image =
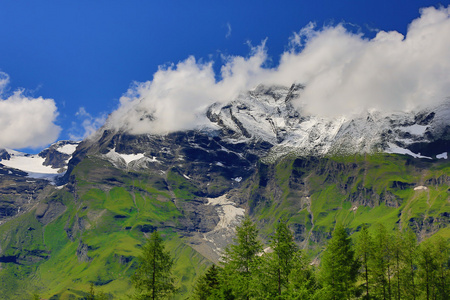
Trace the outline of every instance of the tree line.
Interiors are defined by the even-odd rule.
[[[382,224],[376,225],[375,233],[371,234],[366,226],[362,228],[354,244],[344,227],[337,225],[317,267],[313,265],[304,252],[294,242],[293,235],[285,221],[278,222],[270,242],[270,253],[263,253],[263,246],[258,238],[258,230],[248,216],[236,229],[236,237],[233,244],[226,248],[219,265],[212,265],[196,282],[193,293],[189,299],[334,299],[393,299],[450,299],[450,254],[448,242],[442,238],[438,238],[418,244],[415,234],[409,230],[404,232],[398,231],[390,233]]]
[[[412,230],[389,232],[383,224],[377,224],[374,233],[370,233],[367,226],[362,227],[354,243],[342,225],[337,225],[326,247],[322,253],[320,264],[316,265],[311,262],[305,252],[298,247],[286,221],[282,220],[278,222],[270,239],[269,247],[264,250],[255,224],[247,215],[237,227],[235,240],[224,251],[219,263],[211,265],[203,275],[199,276],[188,299],[193,300],[203,300],[220,299],[226,300],[243,299],[291,299],[302,300],[313,299],[322,300],[359,299],[394,300],[407,299],[450,300],[450,249],[448,241],[438,237],[419,244]],[[143,246],[141,255],[138,259],[138,266],[131,280],[136,290],[133,299],[170,299],[177,291],[176,280],[172,273],[174,262],[158,231],[154,231]],[[92,283],[87,299],[109,299],[105,293],[95,294]],[[37,295],[33,299],[39,299]]]

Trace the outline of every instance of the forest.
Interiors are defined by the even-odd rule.
[[[318,259],[310,260],[306,252],[300,249],[294,241],[293,235],[284,219],[278,222],[270,239],[269,247],[265,248],[261,242],[256,224],[247,215],[236,229],[236,236],[233,243],[226,248],[219,263],[210,265],[204,273],[197,278],[192,294],[186,299],[281,299],[296,299],[300,300],[313,299],[397,299],[449,299],[450,289],[450,246],[444,238],[429,239],[419,244],[415,235],[411,230],[390,232],[381,224],[377,224],[370,232],[366,225],[361,227],[356,238],[352,239],[344,227],[337,225],[326,247]],[[171,299],[177,292],[177,279],[172,274],[173,261],[158,231],[153,231],[143,246],[137,269],[131,279],[135,288],[134,294],[128,296],[135,299]],[[91,284],[91,290],[85,299],[110,299],[105,293],[96,294]]]

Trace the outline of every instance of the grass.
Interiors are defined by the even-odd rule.
[[[209,262],[197,252],[187,245],[177,232],[177,225],[184,216],[177,208],[172,197],[176,197],[175,201],[188,201],[199,197],[199,189],[174,168],[167,173],[167,184],[161,176],[142,173],[133,174],[117,170],[109,163],[93,157],[89,157],[76,167],[74,172],[77,182],[77,200],[65,189],[56,191],[43,202],[61,201],[66,207],[66,212],[45,226],[36,219],[33,210],[0,226],[0,245],[3,255],[14,255],[33,252],[48,256],[47,260],[36,255],[34,262],[24,261],[23,265],[3,264],[0,273],[0,291],[5,299],[23,299],[22,291],[38,292],[47,299],[56,294],[65,299],[84,296],[93,281],[96,290],[127,298],[133,291],[130,281],[141,246],[145,241],[145,232],[158,227],[175,262],[174,272],[181,293],[175,297],[180,300],[189,293],[196,277],[203,273]],[[260,227],[260,235],[267,240],[271,234],[278,220],[285,218],[291,226],[302,227],[305,235],[312,229],[322,240],[316,245],[310,240],[308,247],[314,255],[322,249],[328,233],[334,229],[336,223],[342,223],[354,233],[362,224],[374,225],[382,222],[390,231],[408,225],[413,218],[420,220],[429,217],[439,218],[442,213],[450,211],[448,185],[425,184],[429,188],[424,191],[414,191],[414,186],[435,181],[442,176],[450,176],[450,163],[439,161],[414,161],[399,155],[366,155],[331,157],[318,160],[287,158],[273,165],[261,164],[261,174],[245,181],[239,193],[244,197],[250,196],[249,202],[253,208],[252,212]],[[77,254],[81,242],[88,247],[87,254],[91,261],[80,261]],[[436,229],[438,235],[450,240],[450,228]],[[359,195],[367,195],[367,206],[350,200]],[[382,200],[375,199],[379,194],[392,197],[394,208]],[[394,181],[404,183],[404,188],[395,187]],[[312,216],[308,211],[309,202],[306,197],[310,197]],[[220,183],[222,179],[218,178],[216,189],[221,189]],[[369,230],[375,230],[375,226],[370,226]]]
[[[181,199],[188,200],[193,199],[195,198],[195,194],[199,192],[198,188],[183,176],[178,173],[175,169],[172,169],[168,172],[167,177],[167,181],[172,188],[176,197]]]
[[[378,154],[372,155],[338,156],[308,161],[307,157],[297,161],[292,158],[284,159],[274,166],[276,186],[282,191],[282,195],[277,198],[272,197],[270,206],[257,204],[254,211],[258,218],[261,230],[267,236],[273,227],[274,222],[282,216],[287,216],[290,224],[299,224],[305,226],[307,233],[312,228],[311,218],[306,209],[300,210],[294,208],[306,191],[311,196],[311,210],[314,217],[314,232],[332,232],[336,223],[342,223],[352,232],[356,230],[363,224],[371,225],[381,223],[391,230],[397,229],[401,226],[409,226],[409,221],[414,218],[421,220],[428,217],[439,217],[442,213],[450,211],[448,187],[444,184],[437,186],[426,184],[428,189],[424,191],[414,191],[414,187],[437,179],[442,176],[450,176],[450,166],[449,162],[437,161],[414,160],[401,155]],[[265,192],[255,183],[251,186],[253,194]],[[445,235],[448,231],[440,229],[437,235]],[[351,199],[359,199],[367,204],[352,201]],[[322,247],[320,245],[312,245],[313,248]],[[383,196],[391,200],[385,202]],[[312,253],[317,253],[317,249],[312,249]]]

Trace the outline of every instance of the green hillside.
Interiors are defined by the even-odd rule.
[[[140,249],[146,235],[158,228],[175,261],[175,275],[180,292],[177,297],[183,299],[190,293],[194,281],[211,263],[188,244],[192,217],[186,205],[193,201],[200,201],[205,197],[193,183],[177,173],[176,167],[165,173],[120,170],[98,157],[87,157],[76,166],[67,185],[57,190],[32,210],[0,226],[1,267],[0,272],[0,299],[25,299],[35,292],[49,299],[77,299],[85,296],[91,283],[99,290],[118,299],[128,299],[133,290],[130,279],[135,269]],[[273,230],[275,222],[282,217],[286,218],[298,244],[309,251],[311,256],[317,255],[330,237],[336,223],[342,223],[355,237],[363,224],[374,230],[374,224],[381,223],[389,230],[410,227],[422,241],[436,234],[450,240],[450,163],[445,160],[419,160],[399,155],[380,154],[376,155],[322,158],[286,158],[274,164],[259,163],[255,173],[232,191],[233,196],[244,200],[243,206],[257,224],[265,240]]]

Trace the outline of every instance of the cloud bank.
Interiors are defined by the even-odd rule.
[[[197,61],[194,57],[158,70],[151,81],[134,83],[120,99],[120,106],[108,119],[107,126],[124,129],[132,133],[161,133],[194,128],[208,123],[201,115],[208,106],[215,102],[228,102],[243,91],[254,88],[258,84],[278,84],[289,86],[293,83],[301,83],[306,86],[301,96],[295,104],[310,113],[327,116],[348,115],[369,109],[388,111],[407,111],[420,106],[433,105],[450,96],[450,7],[422,8],[420,17],[410,22],[406,36],[394,31],[379,31],[374,38],[368,39],[362,35],[349,32],[342,24],[316,29],[314,24],[310,24],[291,37],[288,50],[282,54],[279,65],[273,69],[263,67],[268,59],[264,42],[259,46],[251,49],[249,57],[234,56],[226,57],[220,71],[220,80],[216,80],[212,62]]]
[[[56,140],[62,128],[54,124],[58,114],[54,99],[45,99],[41,97],[33,98],[25,96],[23,90],[14,91],[11,95],[5,95],[5,90],[9,84],[9,77],[6,73],[0,72],[0,148],[27,148],[25,147],[36,148],[45,146]]]

